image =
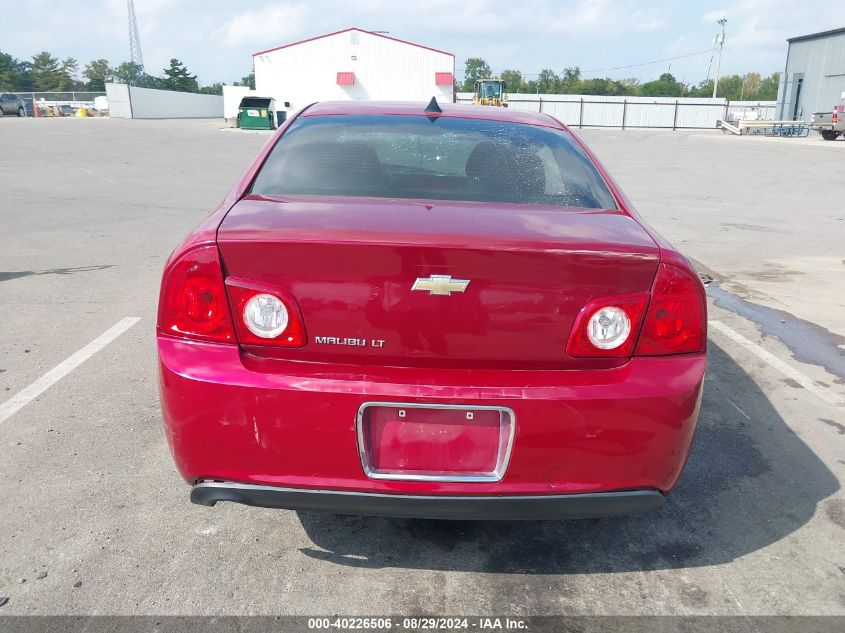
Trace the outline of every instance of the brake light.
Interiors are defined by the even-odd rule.
[[[598,357],[615,358],[631,356],[649,297],[647,292],[601,298],[590,301],[577,316],[567,345],[567,354],[574,357]]]
[[[187,251],[165,272],[159,308],[159,330],[164,333],[202,340],[231,343],[235,341],[223,280],[223,276],[216,246],[204,246]]]
[[[636,356],[649,356],[688,353],[705,351],[706,343],[706,300],[702,283],[692,272],[671,264],[663,263],[659,267],[653,286],[651,299],[635,352]]]
[[[302,316],[297,301],[285,292],[243,279],[230,277],[225,282],[232,312],[235,316],[234,322],[239,344],[294,348],[303,347],[306,343],[306,333]]]

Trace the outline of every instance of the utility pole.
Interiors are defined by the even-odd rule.
[[[717,59],[713,92],[712,97],[716,99],[720,70],[721,55],[725,39],[725,26],[727,22],[727,18],[720,18],[717,22],[720,26],[720,32],[716,37],[715,44]]]

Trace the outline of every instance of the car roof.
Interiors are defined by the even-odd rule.
[[[425,110],[429,102],[369,101],[328,101],[316,103],[306,109],[301,116],[353,115],[411,115],[428,116]],[[501,107],[468,105],[438,102],[443,117],[488,120],[566,129],[565,125],[545,114],[517,110]]]

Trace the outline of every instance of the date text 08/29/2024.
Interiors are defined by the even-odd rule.
[[[382,617],[308,617],[307,622],[307,630],[395,630],[399,631],[406,630],[414,631],[425,630],[462,631],[474,629],[495,631],[500,630],[526,630],[530,628],[528,621],[522,618],[500,617],[404,617],[400,618]]]

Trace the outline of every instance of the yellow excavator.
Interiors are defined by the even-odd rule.
[[[508,105],[505,82],[495,78],[493,79],[483,79],[476,81],[473,102],[476,105],[483,105],[501,107],[508,107]]]

